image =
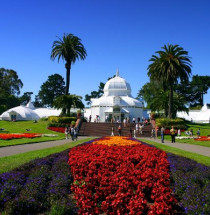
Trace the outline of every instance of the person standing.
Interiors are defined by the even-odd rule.
[[[137,122],[135,127],[137,128],[135,129],[138,134],[139,132],[139,123],[138,124]]]
[[[164,143],[164,135],[165,129],[163,125],[161,128],[161,142]]]
[[[179,127],[178,132],[178,136],[181,136],[181,131]]]
[[[132,128],[130,128],[130,133],[129,135],[132,139]]]
[[[175,143],[175,139],[176,131],[172,125],[172,127],[170,131],[172,143]]]
[[[67,127],[66,125],[65,132],[65,138],[68,139],[69,129],[68,125]]]
[[[114,136],[114,127],[112,127],[111,132],[111,136]]]
[[[134,136],[132,137],[136,138],[136,129],[134,129]]]
[[[119,124],[118,129],[118,135],[121,136],[121,126]]]
[[[197,131],[197,137],[200,137],[200,127]]]
[[[126,127],[126,117],[125,119],[124,117],[123,122],[124,127]]]
[[[92,118],[90,114],[89,118],[89,122],[91,122],[91,118]]]
[[[106,114],[105,118],[106,124],[108,121],[108,116]]]
[[[74,128],[73,125],[70,129],[70,134],[73,142],[74,140]]]

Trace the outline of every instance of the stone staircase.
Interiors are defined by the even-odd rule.
[[[125,128],[122,123],[108,123],[101,122],[97,123],[91,122],[83,122],[81,125],[79,132],[79,135],[82,136],[109,136],[111,135],[112,127],[114,128],[114,135],[117,136],[118,134],[118,128],[119,124],[121,125],[122,131],[121,129],[122,136],[129,136],[130,130],[131,127],[133,131],[135,126],[133,123],[128,124]],[[138,137],[150,137],[151,135],[152,125],[150,124],[144,126],[142,135],[138,134],[135,135]]]

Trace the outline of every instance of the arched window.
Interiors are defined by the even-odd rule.
[[[113,108],[113,112],[120,112],[120,106],[119,105],[115,105]]]

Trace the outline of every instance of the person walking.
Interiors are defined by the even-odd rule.
[[[161,142],[164,143],[164,135],[165,129],[163,125],[161,128]]]
[[[175,143],[175,139],[176,131],[172,125],[172,127],[170,131],[172,143]]]

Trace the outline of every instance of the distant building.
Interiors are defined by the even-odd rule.
[[[49,116],[59,116],[59,115],[61,112],[61,110],[59,110],[51,108],[35,108],[31,102],[29,100],[29,103],[25,106],[20,106],[12,108],[6,111],[0,115],[0,120],[14,121],[25,120],[37,120],[41,118],[45,118]]]
[[[200,109],[202,110],[190,110],[189,113],[183,112],[184,111],[180,112],[177,112],[177,117],[184,118],[186,120],[191,121],[197,123],[210,123],[210,110],[208,105],[206,104]]]
[[[87,108],[84,110],[84,114],[85,118],[89,119],[89,116],[91,116],[91,120],[92,122],[97,121],[98,118],[100,122],[105,122],[107,118],[107,120],[111,121],[111,119],[122,122],[125,118],[129,119],[131,122],[134,117],[136,120],[139,118],[141,119],[143,115],[143,102],[133,98],[131,94],[131,88],[129,83],[124,79],[119,76],[119,71],[117,71],[116,76],[108,81],[107,82],[104,87],[104,95],[99,98],[91,99],[91,108]]]

